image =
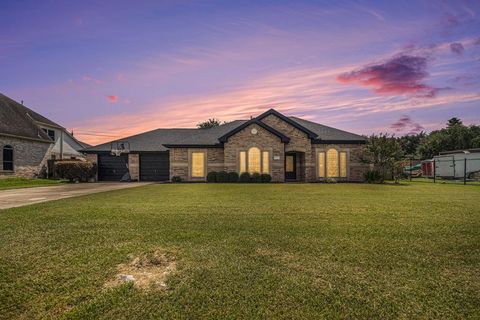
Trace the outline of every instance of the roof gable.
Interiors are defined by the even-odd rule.
[[[34,116],[39,116],[38,114],[10,98],[0,93],[0,133],[2,134],[21,137],[29,139],[33,139],[52,143],[51,139],[48,136],[41,128],[37,126]]]
[[[275,116],[299,130],[307,134],[308,138],[313,139],[317,138],[318,135],[314,132],[303,126],[302,125],[277,111],[273,109],[270,109],[265,112],[255,118],[255,119],[260,120],[264,119],[265,118],[270,115],[274,115]]]
[[[244,129],[253,124],[255,124],[259,126],[280,138],[280,140],[284,143],[288,143],[290,140],[290,138],[273,128],[262,122],[258,119],[257,118],[253,118],[232,130],[227,133],[219,138],[218,140],[223,143],[227,142],[229,138]]]

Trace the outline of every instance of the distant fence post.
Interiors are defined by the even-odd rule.
[[[464,158],[464,185],[466,185],[467,169],[467,158]]]
[[[436,180],[436,161],[434,158],[433,163],[433,181],[435,184]]]

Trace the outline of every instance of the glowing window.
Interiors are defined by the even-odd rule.
[[[346,161],[346,152],[340,152],[340,177],[347,177],[347,171],[346,173],[347,168]]]
[[[318,177],[323,178],[325,177],[325,152],[322,152],[318,153]]]
[[[327,153],[327,177],[338,177],[339,175],[339,166],[338,151],[334,149],[329,149]]]
[[[247,171],[246,166],[246,153],[245,151],[241,151],[239,155],[240,173],[243,173]]]
[[[194,178],[201,178],[205,176],[205,153],[203,152],[192,152],[191,155],[191,176]]]
[[[248,154],[248,172],[251,174],[256,172],[259,173],[261,172],[261,154],[260,149],[256,148],[257,147],[253,147],[249,149]]]
[[[267,151],[263,151],[262,156],[262,173],[268,174],[269,172],[269,160],[270,160],[269,156],[269,152]]]

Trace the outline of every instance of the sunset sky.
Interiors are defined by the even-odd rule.
[[[27,106],[72,130],[79,139],[94,144],[161,127],[192,127],[202,120],[214,117],[224,121],[250,118],[271,107],[285,113],[361,134],[387,132],[401,134],[438,129],[452,116],[460,117],[467,124],[480,123],[480,1],[172,1],[15,1],[1,0],[0,5],[0,92],[18,101],[23,100]]]

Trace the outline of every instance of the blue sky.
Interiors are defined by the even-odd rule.
[[[80,139],[95,143],[159,127],[190,127],[202,120],[213,117],[226,121],[256,115],[273,106],[282,112],[359,133],[388,132],[400,134],[440,128],[449,117],[458,116],[468,123],[480,123],[480,3],[476,1],[137,1],[4,1],[0,2],[0,67],[4,76],[0,78],[0,91],[73,130]]]

